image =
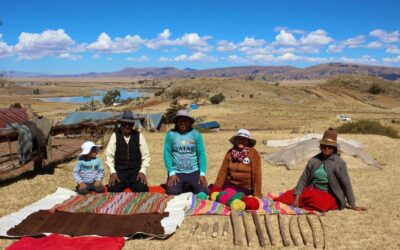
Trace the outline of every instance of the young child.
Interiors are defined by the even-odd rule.
[[[80,155],[79,159],[75,167],[73,174],[75,180],[78,184],[76,188],[78,194],[85,195],[91,191],[95,191],[96,193],[100,193],[104,192],[104,187],[101,183],[104,175],[104,169],[101,160],[95,156],[102,147],[101,145],[95,145],[92,141],[88,141],[83,143],[81,147],[82,151]]]

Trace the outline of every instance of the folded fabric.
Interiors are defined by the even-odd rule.
[[[90,237],[86,236],[82,237],[69,237],[56,234],[50,234],[52,235],[40,238],[24,237],[6,248],[6,250],[20,250],[24,249],[35,250],[72,250],[70,249],[79,250],[95,250],[99,249],[116,250],[120,250],[124,245],[124,238],[120,237]]]
[[[205,200],[201,199],[194,195],[192,195],[190,207],[185,211],[185,216],[206,215],[229,215],[230,213],[230,208],[225,205],[221,203],[209,200]]]
[[[172,196],[164,195],[157,193],[132,193],[123,192],[119,193],[112,193],[90,194],[83,196],[79,195],[71,198],[56,206],[53,210],[75,213],[92,213],[103,214],[126,215],[135,214],[158,213],[163,213],[167,205],[168,201],[172,199]]]
[[[57,212],[52,213],[48,211],[41,210],[30,215],[19,224],[7,231],[7,234],[11,236],[29,236],[38,235],[46,233],[54,233],[73,236],[93,235],[106,236],[129,237],[137,234],[141,234],[161,238],[165,237],[165,232],[160,220],[169,216],[169,213],[157,214],[114,215],[86,213],[79,213]]]

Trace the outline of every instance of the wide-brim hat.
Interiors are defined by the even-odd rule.
[[[94,146],[97,150],[98,150],[102,149],[102,145],[97,145],[91,141],[88,141],[84,143],[81,146],[81,150],[82,150],[80,154],[78,155],[86,155],[90,153]]]
[[[121,123],[130,123],[135,124],[135,121],[139,119],[138,118],[133,112],[129,111],[124,111],[121,117],[122,118],[117,118],[117,120]]]
[[[176,123],[177,119],[180,118],[186,118],[190,120],[190,121],[192,125],[195,121],[195,120],[189,113],[186,109],[182,109],[178,110],[174,118],[173,117],[173,122]]]
[[[244,129],[239,129],[234,136],[231,137],[229,141],[234,145],[236,145],[236,141],[238,137],[243,137],[248,139],[248,147],[254,147],[256,144],[256,140],[251,138],[250,132],[248,130]]]
[[[337,147],[339,146],[337,142],[337,134],[334,128],[329,128],[329,129],[325,131],[323,136],[319,143],[323,145],[328,145]]]

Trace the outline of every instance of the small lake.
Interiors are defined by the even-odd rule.
[[[38,98],[36,98],[45,102],[53,102],[72,103],[83,103],[90,102],[92,99],[96,101],[102,101],[103,96],[108,92],[105,90],[97,90],[93,91],[94,95],[90,96],[82,96],[60,97]],[[133,98],[141,97],[143,93],[142,92],[138,90],[134,90],[118,89],[120,92],[120,101],[129,99],[130,98],[135,99]]]

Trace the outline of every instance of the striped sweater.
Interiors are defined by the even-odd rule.
[[[97,180],[97,181],[101,181],[103,178],[104,174],[104,170],[103,165],[100,159],[99,158],[87,159],[85,157],[81,157],[78,161],[74,169],[73,174],[74,178],[77,183],[92,183]]]

